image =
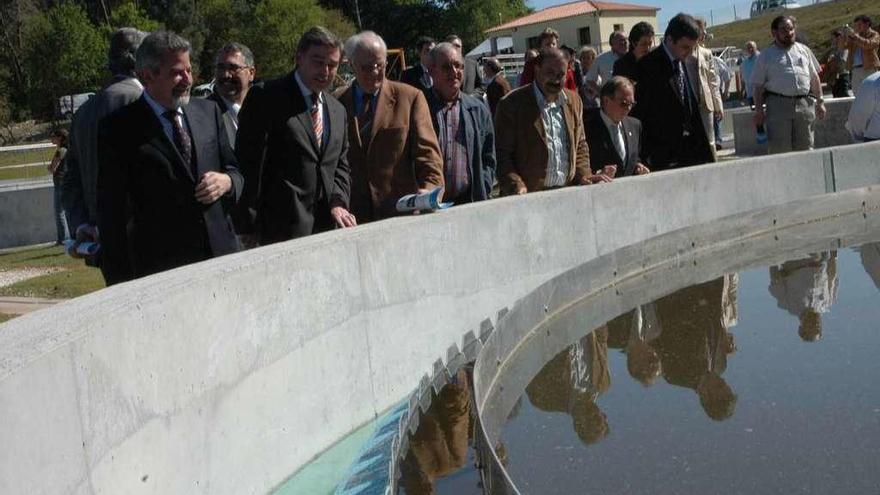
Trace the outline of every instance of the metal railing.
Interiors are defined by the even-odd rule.
[[[0,181],[44,179],[50,177],[47,167],[51,160],[56,146],[51,143],[37,143],[33,144],[0,147]]]

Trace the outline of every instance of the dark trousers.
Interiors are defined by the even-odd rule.
[[[832,86],[832,96],[836,98],[853,96],[851,89],[850,74],[846,73],[847,74],[840,74],[834,82]]]

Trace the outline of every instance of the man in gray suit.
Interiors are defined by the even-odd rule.
[[[84,242],[99,242],[99,233],[97,229],[97,207],[96,190],[98,167],[97,129],[100,120],[117,110],[137,100],[142,95],[143,87],[134,74],[136,51],[147,34],[132,28],[121,28],[111,37],[108,55],[108,68],[113,74],[113,82],[79,108],[72,120],[67,158],[67,170],[62,183],[62,201],[70,229],[77,244]],[[97,264],[97,259],[86,259],[88,264]],[[76,249],[70,249],[71,255],[77,258]]]
[[[341,58],[341,43],[335,35],[323,27],[313,27],[302,36],[297,46],[295,70],[286,76],[253,86],[248,93],[239,115],[239,127],[236,143],[236,153],[245,183],[236,228],[248,246],[257,241],[263,245],[309,235],[339,227],[353,227],[357,222],[349,210],[351,179],[347,155],[349,147],[346,112],[342,104],[326,91],[333,80]]]

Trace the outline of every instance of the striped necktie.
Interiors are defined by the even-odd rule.
[[[310,110],[310,115],[315,135],[318,148],[322,148],[323,129],[322,114],[319,102],[319,93],[312,93],[310,96],[312,104]]]

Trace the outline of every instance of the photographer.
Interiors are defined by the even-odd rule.
[[[880,46],[880,34],[872,28],[872,20],[866,15],[858,15],[853,22],[853,27],[845,26],[844,33],[848,40],[847,46],[849,50],[847,62],[847,68],[851,70],[853,91],[857,95],[862,81],[868,76],[880,70],[880,58],[878,58],[878,46]]]

